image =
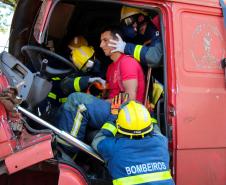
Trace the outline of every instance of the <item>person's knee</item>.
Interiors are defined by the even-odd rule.
[[[68,96],[68,101],[74,100],[75,101],[80,101],[83,97],[84,99],[84,97],[86,94],[79,92],[75,92],[71,94]]]
[[[77,92],[70,94],[68,97],[68,101],[71,102],[75,103],[76,104],[87,104],[92,103],[96,98],[97,100],[97,98],[89,94],[78,92]]]

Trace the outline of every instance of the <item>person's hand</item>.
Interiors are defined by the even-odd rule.
[[[101,84],[103,87],[104,90],[106,87],[106,81],[103,79],[99,77],[92,77],[94,78],[89,78],[89,82],[88,80],[89,83],[97,82],[101,83]]]
[[[115,52],[119,52],[124,53],[125,45],[126,47],[126,42],[123,41],[119,34],[116,34],[116,36],[118,39],[119,40],[114,40],[110,39],[110,43],[107,45],[114,48],[116,48],[112,50],[111,53]]]
[[[112,100],[111,107],[111,112],[113,115],[117,115],[119,112],[120,106],[127,101],[128,101],[129,95],[128,93],[119,93],[119,94],[115,96]]]

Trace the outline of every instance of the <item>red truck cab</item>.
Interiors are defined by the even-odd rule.
[[[114,0],[108,1],[47,0],[41,1],[24,0],[18,2],[12,24],[9,46],[9,52],[25,65],[29,64],[29,58],[21,54],[21,48],[25,45],[35,45],[41,47],[46,47],[48,40],[54,41],[55,52],[61,55],[65,54],[63,51],[66,47],[67,40],[75,34],[85,34],[100,56],[102,52],[98,50],[99,43],[98,28],[110,22],[114,23],[120,20],[120,10],[123,5],[147,9],[152,17],[159,16],[163,47],[164,52],[162,66],[158,68],[153,68],[153,73],[159,75],[162,83],[164,84],[164,99],[160,104],[158,113],[161,129],[164,135],[168,136],[169,142],[169,147],[171,158],[171,172],[177,185],[225,185],[226,181],[226,88],[225,65],[222,65],[226,54],[226,34],[224,24],[224,18],[222,8],[219,0],[156,0],[118,1]],[[61,185],[60,180],[57,184]]]

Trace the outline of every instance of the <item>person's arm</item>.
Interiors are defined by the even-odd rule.
[[[127,92],[129,96],[129,100],[136,100],[137,89],[138,85],[137,79],[132,79],[128,80],[125,80],[121,83],[123,83],[123,86],[126,94]]]
[[[105,161],[108,161],[110,157],[114,155],[112,151],[114,151],[114,137],[116,134],[117,130],[115,124],[111,122],[106,122],[102,127],[101,129],[96,135],[93,140],[91,145],[94,149],[95,150],[103,157]]]
[[[137,45],[130,43],[126,43],[126,44],[125,48],[124,53],[133,57],[138,61],[145,65],[156,66],[160,65],[161,60],[163,53],[162,49],[162,45],[160,41],[156,41],[155,43],[149,46],[141,45]]]
[[[124,92],[128,94],[130,100],[136,100],[137,96],[138,87],[139,71],[140,66],[139,65],[134,59],[128,56],[125,56],[121,62],[120,65],[120,77]]]
[[[115,35],[119,38],[116,40],[110,40],[109,46],[116,48],[110,52],[116,52],[118,51],[124,53],[133,57],[134,58],[139,62],[140,62],[145,65],[149,65],[152,67],[161,65],[160,64],[163,53],[161,37],[158,30],[155,28],[153,27],[149,29],[150,35],[150,39],[148,43],[144,43],[139,45],[131,43],[127,43],[123,41],[121,37],[117,34]],[[150,41],[150,45],[149,43]]]
[[[61,81],[61,88],[64,93],[64,94],[68,95],[74,92],[81,92],[87,90],[88,87],[90,83],[92,83],[96,81],[100,82],[103,86],[104,88],[106,83],[102,78],[98,77],[82,76],[78,76],[80,77],[67,77]]]
[[[62,80],[60,86],[61,86],[61,90],[65,93],[64,94],[68,95],[74,92],[80,92],[86,90],[89,84],[89,81],[90,77],[88,76],[81,76],[83,77],[79,76],[81,77],[67,77]]]
[[[131,43],[127,43],[124,50],[124,53],[134,57],[136,60],[140,62],[144,65],[148,65],[151,67],[159,66],[161,61],[162,55],[163,55],[162,42],[161,37],[159,32],[154,26],[148,25],[147,32],[147,33],[149,40],[145,40],[147,41],[143,43],[140,43],[140,45],[136,45]]]

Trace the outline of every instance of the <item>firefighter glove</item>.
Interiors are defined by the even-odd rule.
[[[119,40],[113,40],[111,39],[109,44],[107,45],[114,48],[116,48],[112,50],[111,53],[115,52],[119,52],[124,53],[125,45],[126,47],[126,42],[123,41],[119,34],[116,34],[116,35],[118,39]]]
[[[106,81],[103,79],[99,77],[92,77],[94,78],[89,78],[88,82],[90,83],[97,82],[101,83],[101,84],[105,90],[106,86]]]
[[[113,115],[117,115],[119,111],[121,105],[127,101],[128,101],[129,96],[128,93],[119,93],[119,95],[117,95],[112,99],[111,108],[111,112]]]

